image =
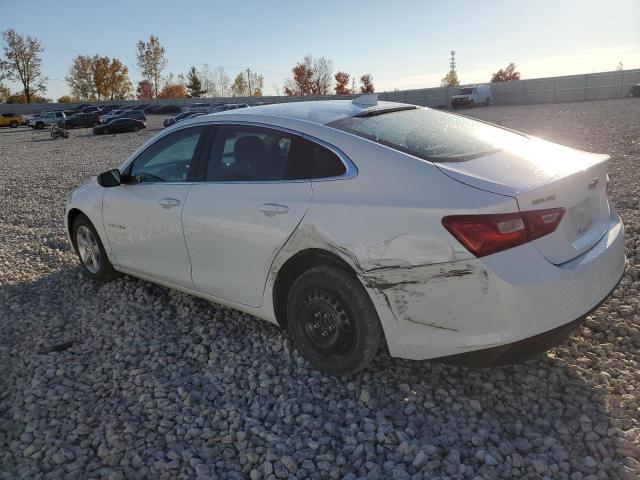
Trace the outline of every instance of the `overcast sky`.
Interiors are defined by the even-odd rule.
[[[165,73],[185,73],[193,65],[223,65],[231,77],[249,67],[265,76],[265,94],[275,94],[294,65],[308,53],[332,59],[335,70],[343,70],[358,77],[364,73],[372,73],[377,91],[436,86],[449,69],[449,51],[455,49],[460,82],[467,83],[488,81],[491,73],[513,61],[525,78],[614,70],[620,60],[626,68],[640,68],[640,0],[616,0],[456,1],[397,0],[391,1],[252,1],[143,1],[30,1],[0,0],[0,31],[9,28],[37,37],[44,44],[43,71],[49,78],[46,96],[54,99],[69,92],[65,77],[75,56],[79,54],[97,54],[120,58],[129,68],[134,85],[140,78],[135,57],[137,40],[155,33],[166,48],[168,63]]]

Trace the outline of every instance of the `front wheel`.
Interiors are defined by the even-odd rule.
[[[117,274],[109,260],[103,245],[94,227],[86,216],[81,214],[75,219],[72,229],[72,233],[73,245],[84,270],[90,277],[98,281],[105,282],[110,280]]]
[[[319,266],[311,269],[302,274],[294,283],[289,293],[287,304],[288,329],[300,353],[316,368],[338,375],[349,375],[365,368],[377,353],[382,337],[382,331],[377,313],[365,289],[353,274],[343,269],[329,266]]]
[[[12,121],[12,123],[11,121],[9,125],[10,127],[11,128],[17,128],[18,126],[18,122],[14,121]]]

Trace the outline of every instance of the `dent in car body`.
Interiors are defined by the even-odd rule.
[[[449,302],[456,302],[456,295],[473,293],[484,295],[490,291],[488,272],[470,260],[457,260],[453,248],[447,248],[450,261],[442,263],[411,263],[420,257],[415,253],[432,246],[433,240],[421,241],[420,237],[405,234],[395,235],[381,244],[359,245],[351,247],[341,246],[326,233],[313,224],[302,223],[278,252],[271,266],[268,292],[273,287],[278,272],[287,260],[297,253],[307,249],[318,249],[333,253],[353,268],[357,276],[370,293],[378,311],[383,308],[389,312],[395,321],[407,321],[425,326],[458,332],[458,328],[446,324],[446,320],[456,320],[446,307]],[[438,307],[432,308],[431,299],[437,299]],[[445,249],[439,245],[440,254]],[[412,248],[399,248],[408,245]]]

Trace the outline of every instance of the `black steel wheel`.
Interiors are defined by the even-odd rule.
[[[355,275],[341,268],[330,266],[319,266],[311,269],[302,274],[293,284],[289,293],[287,304],[287,315],[289,331],[301,354],[316,368],[339,375],[346,375],[354,373],[366,367],[376,354],[382,337],[382,331],[377,313],[366,291]]]

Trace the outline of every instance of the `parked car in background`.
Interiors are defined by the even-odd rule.
[[[182,121],[187,120],[200,116],[201,116],[206,114],[201,112],[196,112],[194,113],[190,113],[189,115],[182,119],[177,121],[176,123],[178,123]]]
[[[97,111],[101,109],[101,107],[99,106],[98,106],[93,105],[82,108],[80,111],[82,113],[88,113]]]
[[[84,103],[77,105],[70,110],[79,111],[86,107],[91,106],[93,105],[88,103],[87,103]]]
[[[182,108],[182,112],[187,112],[189,111],[193,113],[199,112],[203,113],[207,113],[212,107],[217,105],[221,105],[221,104],[199,103],[193,103]]]
[[[229,111],[190,119],[153,137],[116,169],[104,173],[68,194],[65,217],[68,235],[88,278],[107,281],[118,270],[232,307],[287,328],[297,349],[314,367],[338,374],[351,374],[365,367],[385,344],[391,356],[417,360],[451,356],[455,360],[480,365],[520,361],[560,342],[615,289],[625,270],[625,237],[623,224],[607,194],[609,156],[580,151],[465,117],[413,105],[377,101],[375,94],[352,100],[298,102]]]
[[[492,100],[491,85],[476,85],[478,86],[462,87],[459,94],[451,96],[451,104],[454,109],[462,106],[489,105]]]
[[[148,107],[152,105],[150,104],[138,104],[140,105],[135,105],[131,106],[133,110],[138,110],[143,111]]]
[[[100,119],[102,123],[107,123],[112,120],[118,118],[130,118],[140,120],[146,120],[146,117],[142,111],[138,110],[115,110],[104,116],[101,116]]]
[[[192,114],[194,112],[187,111],[179,114],[171,118],[168,118],[163,121],[163,125],[164,127],[168,127],[183,119],[184,119]]]
[[[181,112],[181,107],[180,107],[176,105],[162,105],[157,113],[166,114],[176,114],[180,112]]]
[[[64,127],[68,129],[86,127],[94,127],[100,124],[100,117],[98,112],[90,112],[88,113],[78,113],[72,116],[67,118],[64,122],[59,122],[64,125]]]
[[[105,134],[129,132],[136,132],[147,127],[145,121],[128,118],[116,118],[105,124],[100,125],[93,128],[93,133],[97,135],[101,134]]]
[[[64,122],[66,119],[66,115],[61,111],[46,111],[34,116],[29,118],[25,120],[25,123],[35,129],[43,129],[47,126],[54,125],[58,125],[59,122]]]
[[[4,127],[17,128],[18,126],[23,125],[25,121],[23,117],[16,113],[4,113],[0,115],[0,127]]]
[[[212,107],[207,113],[216,113],[229,110],[233,110],[241,108],[245,108],[249,107],[249,105],[245,103],[229,103],[225,104],[219,104]]]

